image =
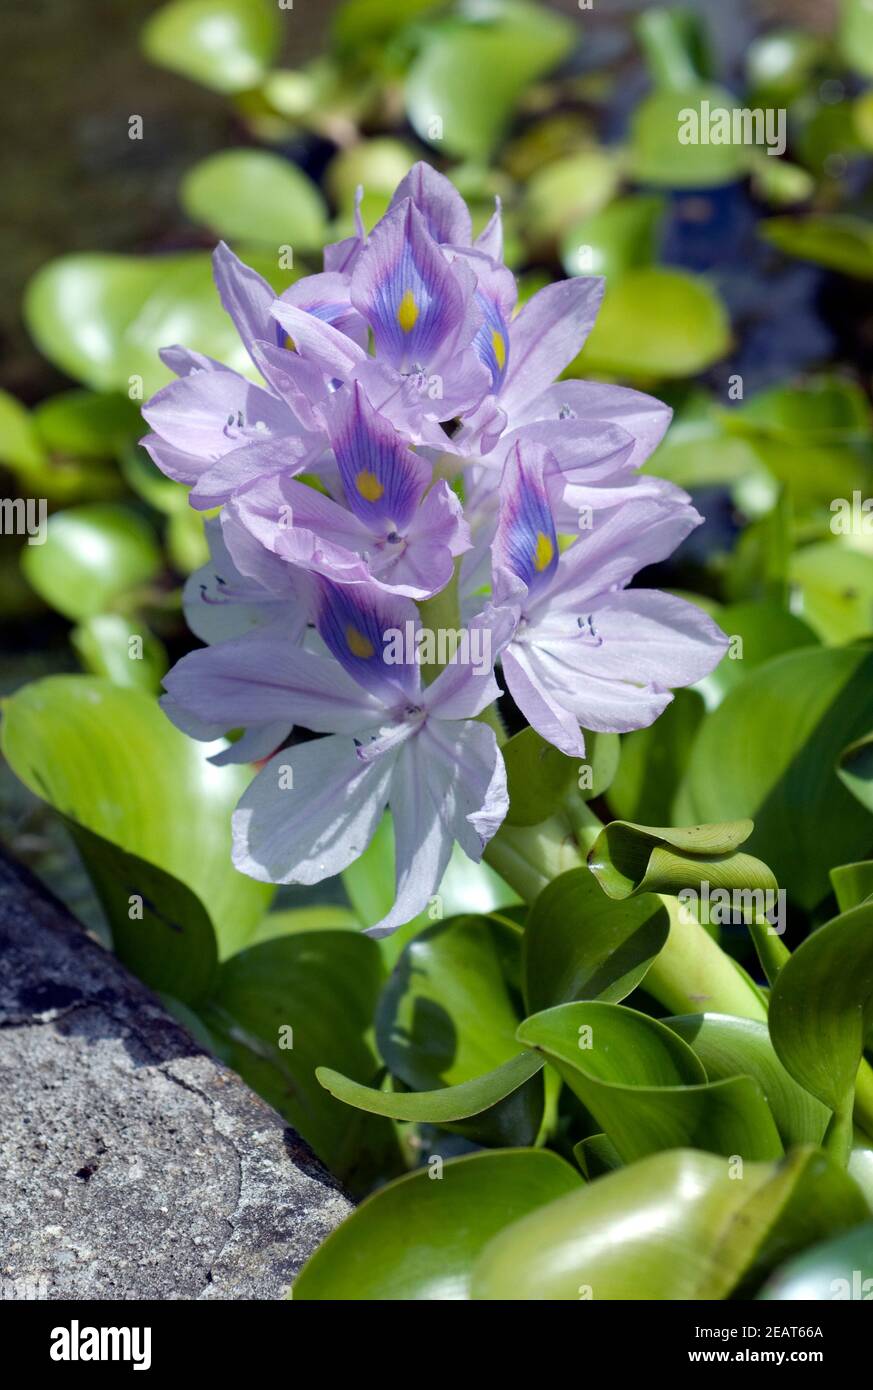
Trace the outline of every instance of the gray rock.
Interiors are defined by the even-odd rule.
[[[0,1260],[0,1298],[276,1299],[283,1297],[305,1259],[352,1208],[347,1198],[296,1133],[232,1072],[202,1050],[147,989],[84,932],[75,920],[23,870],[0,856]]]

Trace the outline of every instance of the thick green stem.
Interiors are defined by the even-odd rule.
[[[766,1018],[766,1007],[755,987],[696,921],[682,921],[675,898],[661,898],[670,916],[670,936],[646,976],[644,988],[671,1012],[682,1014],[713,1011],[762,1020]],[[586,866],[585,856],[602,825],[585,804],[577,800],[574,809],[533,827],[503,826],[486,850],[486,860],[525,900],[531,903],[553,878],[570,869]]]

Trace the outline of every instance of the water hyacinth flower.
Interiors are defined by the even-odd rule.
[[[192,506],[222,509],[208,524],[212,560],[186,587],[188,621],[207,646],[184,657],[166,679],[166,713],[194,738],[244,731],[219,759],[267,760],[247,790],[234,817],[234,861],[244,873],[270,882],[312,884],[343,870],[364,851],[387,807],[392,811],[396,853],[396,903],[371,930],[381,934],[407,922],[436,893],[454,843],[479,860],[509,806],[495,705],[503,684],[528,722],[565,754],[584,756],[584,729],[622,732],[652,724],[678,687],[696,682],[718,664],[727,642],[710,618],[678,598],[631,586],[637,571],[669,555],[701,520],[683,491],[638,471],[667,429],[671,412],[652,397],[618,386],[558,378],[579,351],[596,317],[604,284],[592,276],[550,285],[517,311],[515,278],[503,263],[500,208],[475,241],[468,209],[449,181],[421,163],[401,182],[383,219],[367,234],[357,210],[354,235],[326,249],[324,272],[300,280],[279,298],[224,246],[215,253],[218,290],[262,379],[258,383],[178,347],[164,355],[180,376],[146,405],[147,447],[159,468],[191,487]],[[433,658],[433,607],[453,623],[451,654]]]

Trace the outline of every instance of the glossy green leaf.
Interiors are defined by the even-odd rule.
[[[526,925],[523,946],[525,999],[530,1013],[579,999],[598,999],[617,1004],[639,985],[667,939],[670,918],[658,898],[649,895],[620,903],[609,900],[588,868],[580,868],[560,875],[535,899]]]
[[[870,849],[873,820],[835,775],[836,762],[846,743],[869,730],[873,654],[867,647],[809,648],[785,654],[755,668],[705,721],[695,743],[683,792],[683,814],[703,821],[752,816],[756,825],[744,848],[769,864],[778,882],[804,906],[811,909],[828,891],[828,872],[833,864],[864,856]]]
[[[379,1066],[367,1037],[384,973],[376,943],[358,932],[299,932],[250,946],[225,962],[203,1016],[209,1028],[223,1041],[227,1062],[293,1125],[330,1169],[359,1192],[374,1179],[396,1173],[399,1157],[391,1124],[378,1117],[364,1114],[336,1101],[319,1083],[314,1072],[319,1064],[334,1068],[359,1081],[372,1082]]]
[[[451,19],[431,25],[406,78],[406,102],[408,118],[419,137],[460,158],[487,159],[500,139],[526,86],[551,70],[567,54],[575,39],[575,27],[562,16],[530,4],[513,3],[502,6],[485,21]]]
[[[556,1200],[582,1185],[579,1176],[564,1160],[546,1150],[522,1150],[475,1154],[407,1175],[368,1199],[320,1246],[299,1275],[292,1289],[293,1300],[463,1300],[469,1298],[471,1269],[478,1255],[500,1230],[527,1214]]]
[[[394,0],[347,0],[332,14],[332,33],[339,52],[353,58],[360,58],[361,49],[366,45],[381,47],[399,29],[441,5],[443,0],[407,0],[401,8]]]
[[[868,811],[873,811],[873,732],[852,743],[840,753],[837,768],[838,775],[845,785]]]
[[[759,434],[782,439],[794,444],[863,442],[871,437],[871,409],[865,393],[856,383],[834,376],[824,375],[812,378],[798,386],[784,385],[758,392],[733,410],[724,413],[723,419],[727,428],[754,437]]]
[[[280,10],[268,0],[170,0],[154,13],[143,28],[141,41],[144,53],[150,61],[221,93],[236,93],[255,87],[277,55],[280,41]]]
[[[288,244],[294,251],[320,247],[326,237],[327,210],[317,186],[293,163],[267,151],[251,149],[231,149],[210,155],[188,170],[181,183],[180,198],[183,208],[192,220],[203,224],[225,239],[264,243],[276,249]]]
[[[55,675],[22,688],[4,703],[2,749],[15,774],[37,795],[71,821],[101,838],[105,860],[111,864],[114,848],[142,860],[178,880],[197,896],[213,922],[222,959],[242,947],[267,908],[273,889],[239,874],[231,864],[230,816],[249,779],[248,770],[238,766],[216,767],[207,761],[208,746],[198,744],[175,729],[152,698],[139,691],[122,688],[98,677]],[[115,874],[133,892],[138,891],[122,860]],[[92,867],[87,848],[83,849],[90,873],[105,874],[104,864]],[[155,910],[173,921],[174,910],[154,901]],[[127,930],[127,907],[119,926]]]
[[[376,1019],[376,1034],[379,1051],[390,1071],[413,1091],[429,1091],[479,1079],[517,1057],[521,1049],[515,1037],[520,1011],[521,933],[513,924],[495,917],[461,916],[431,926],[409,941],[398,960],[381,999]],[[543,1098],[542,1079],[537,1076],[498,1105],[497,1109],[463,1125],[462,1132],[491,1144],[530,1143],[536,1137],[542,1116]]]
[[[44,601],[69,618],[76,620],[88,619],[110,608],[121,596],[153,579],[163,566],[160,550],[149,524],[129,507],[96,503],[58,512],[49,517],[44,544],[29,545],[22,551],[22,565],[28,581]]]
[[[659,196],[632,195],[617,199],[608,206],[576,221],[564,232],[561,242],[561,258],[564,268],[569,275],[604,275],[610,285],[628,270],[650,265],[655,260],[658,228],[664,211],[664,200]]]
[[[772,991],[769,1017],[771,1035],[775,1049],[786,1068],[799,1083],[842,1118],[850,1121],[856,1075],[866,1042],[873,1038],[873,903],[863,903],[817,929],[798,946],[781,970]]]
[[[163,646],[142,623],[118,614],[102,613],[88,618],[71,632],[71,642],[84,669],[94,675],[105,676],[115,684],[140,689],[153,694],[159,693],[162,679],[168,668],[167,654]]]
[[[873,279],[873,225],[854,214],[834,213],[806,216],[802,218],[786,217],[772,218],[759,224],[761,233],[769,242],[788,255],[814,262],[849,275],[864,279]]]
[[[498,1104],[542,1069],[543,1060],[532,1053],[521,1053],[493,1071],[470,1081],[429,1091],[384,1091],[364,1086],[337,1072],[325,1067],[317,1067],[316,1075],[321,1085],[338,1099],[361,1110],[402,1121],[441,1125],[469,1118]]]
[[[819,1150],[798,1149],[778,1164],[744,1162],[741,1175],[719,1156],[686,1150],[654,1155],[610,1173],[507,1227],[490,1242],[476,1263],[472,1278],[472,1297],[489,1300],[715,1300],[754,1286],[779,1262],[834,1231],[844,1230],[866,1219],[864,1201],[853,1181]]]
[[[360,923],[353,909],[340,905],[317,904],[312,906],[272,911],[261,920],[251,940],[250,945],[260,944],[278,937],[303,932],[338,930],[360,932]]]
[[[637,182],[672,188],[707,188],[734,182],[743,177],[749,166],[749,149],[742,143],[713,144],[709,137],[713,132],[708,121],[701,116],[702,103],[708,102],[711,113],[736,108],[736,99],[725,88],[699,83],[681,90],[657,90],[638,104],[632,118],[630,158],[632,175]]]
[[[605,1134],[597,1134],[582,1140],[573,1147],[573,1155],[581,1171],[588,1181],[592,1181],[596,1178],[623,1166],[622,1161],[615,1147]]]
[[[828,1109],[796,1082],[781,1063],[770,1039],[767,1025],[761,1021],[712,1013],[666,1018],[664,1024],[684,1039],[700,1059],[710,1081],[718,1081],[741,1075],[750,1076],[757,1081],[766,1099],[781,1138],[786,1148],[796,1144],[820,1144],[830,1117]]]
[[[731,341],[727,314],[718,296],[703,279],[682,271],[660,267],[631,270],[608,289],[599,316],[582,352],[567,371],[580,376],[591,372],[629,376],[633,379],[662,379],[696,374],[726,354]]]
[[[761,90],[770,95],[790,98],[801,90],[815,67],[824,55],[825,47],[822,38],[803,29],[786,27],[772,30],[756,37],[749,46],[745,58],[747,83],[755,90]]]
[[[846,1233],[815,1245],[775,1271],[757,1297],[766,1301],[864,1301],[873,1299],[873,1222],[867,1222]]]
[[[742,1074],[707,1083],[705,1069],[692,1049],[664,1024],[623,1006],[599,1002],[579,1002],[562,1005],[527,1018],[518,1030],[518,1038],[526,1047],[537,1048],[554,1066],[612,1142],[624,1162],[630,1162],[661,1150],[688,1146],[756,1161],[774,1158],[783,1153],[782,1143],[762,1090],[755,1079]]]

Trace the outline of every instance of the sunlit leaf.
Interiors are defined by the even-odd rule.
[[[187,171],[181,183],[180,198],[183,208],[193,221],[202,223],[225,239],[265,243],[274,248],[278,265],[279,248],[286,245],[303,251],[321,246],[326,236],[327,210],[318,188],[295,164],[267,151],[251,149],[235,149],[214,153]]]
[[[281,11],[267,0],[171,0],[157,9],[143,28],[141,40],[144,53],[151,61],[221,93],[235,93],[255,87],[278,52],[281,30],[279,22]]]
[[[28,581],[44,601],[69,618],[77,620],[87,619],[107,610],[122,595],[154,578],[162,566],[161,554],[150,526],[139,514],[127,507],[96,503],[58,512],[49,518],[44,543],[27,546],[22,553],[22,564]]]
[[[568,371],[575,376],[593,371],[645,380],[687,376],[698,372],[725,355],[730,345],[730,333],[726,312],[717,295],[703,279],[679,270],[655,267],[628,271],[618,282],[608,287],[603,306],[586,345]]]

